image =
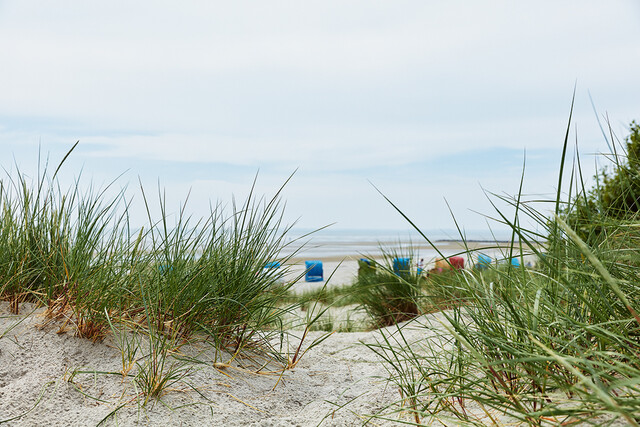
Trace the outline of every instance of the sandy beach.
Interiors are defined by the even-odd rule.
[[[70,0],[65,2],[0,0],[0,144],[3,156],[0,173],[0,427],[135,427],[144,426],[299,427],[484,426],[501,427],[640,426],[640,81],[633,70],[640,66],[640,0],[597,2],[264,1],[104,2]]]
[[[175,357],[195,357],[199,363],[187,365],[184,377],[170,387],[160,399],[152,399],[145,405],[133,380],[120,374],[122,367],[121,354],[112,335],[99,344],[73,336],[73,328],[61,328],[62,321],[48,322],[43,309],[30,304],[22,304],[19,315],[12,314],[7,303],[0,303],[0,420],[8,425],[25,426],[49,425],[55,426],[116,425],[193,426],[208,425],[243,426],[335,426],[358,425],[366,421],[370,415],[385,411],[401,397],[386,381],[387,372],[377,356],[364,345],[381,339],[381,333],[394,334],[395,327],[369,332],[333,333],[323,342],[306,353],[293,369],[282,371],[282,365],[274,364],[260,370],[250,361],[237,358],[227,368],[216,364],[215,349],[203,342],[197,342],[181,347]],[[357,255],[322,259],[329,287],[350,284],[357,275]],[[281,353],[292,357],[300,341],[301,331],[290,330]],[[287,281],[304,274],[304,259],[292,260]],[[296,293],[325,286],[327,281],[309,283],[302,279],[292,287]],[[442,333],[441,314],[423,316],[423,321],[432,324],[431,333]],[[459,242],[445,242],[439,248],[446,254],[458,253],[465,248]],[[425,329],[408,327],[404,334],[410,341],[424,336]],[[326,332],[311,332],[304,341],[303,350],[317,339],[324,336]],[[393,425],[405,415],[396,414],[392,420],[376,420],[375,425]],[[475,243],[471,249],[479,249],[483,244]]]
[[[378,357],[363,345],[380,339],[380,332],[391,334],[395,328],[365,333],[335,333],[303,356],[295,368],[279,373],[255,373],[247,360],[239,359],[231,363],[232,367],[216,369],[213,363],[213,349],[200,343],[180,348],[181,355],[196,355],[202,363],[191,367],[184,379],[175,384],[158,400],[152,400],[144,407],[132,380],[120,376],[120,355],[111,336],[100,344],[74,337],[72,333],[58,333],[59,322],[44,326],[43,308],[35,309],[29,304],[23,304],[20,315],[11,315],[5,302],[0,308],[0,420],[11,426],[89,426],[93,425],[120,426],[150,425],[157,426],[199,426],[204,425],[227,426],[335,426],[360,425],[370,415],[382,410],[399,399],[398,392],[385,382],[386,372]],[[418,340],[425,330],[407,329],[406,336]],[[289,338],[289,349],[292,354],[300,340],[294,335]],[[312,332],[305,341],[306,346],[324,334],[320,332]],[[438,314],[427,319],[434,322],[433,333],[438,333]],[[395,421],[376,420],[375,425],[396,425]]]
[[[374,250],[377,246],[368,242],[359,242],[351,245],[357,245],[363,248],[369,248],[368,252],[363,250],[361,254],[354,254],[343,256],[324,256],[320,258],[313,258],[297,256],[287,263],[288,271],[285,280],[292,281],[304,275],[305,269],[305,261],[310,259],[322,261],[324,273],[324,280],[320,282],[305,282],[304,277],[293,286],[292,291],[298,294],[313,290],[319,289],[326,285],[328,287],[337,287],[351,284],[357,276],[359,259],[364,257],[371,258],[379,262],[383,260],[383,256]],[[476,258],[478,253],[484,253],[491,256],[494,260],[506,258],[509,244],[503,243],[472,241],[464,243],[459,241],[441,241],[433,243],[445,257],[463,254],[466,268],[471,268]],[[425,270],[433,267],[439,255],[431,245],[413,245],[414,254],[411,261],[413,269],[419,258],[424,258]],[[527,256],[525,262],[535,262],[534,257]],[[465,253],[470,250],[470,254]]]

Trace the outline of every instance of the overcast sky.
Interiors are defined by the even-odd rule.
[[[83,170],[84,179],[100,185],[117,178],[138,201],[138,179],[154,192],[159,181],[175,209],[191,190],[189,210],[198,216],[206,215],[209,201],[245,197],[257,172],[259,193],[272,195],[294,170],[298,170],[284,191],[287,218],[306,228],[334,223],[341,228],[406,228],[406,224],[375,190],[373,183],[425,229],[453,228],[446,200],[465,229],[485,229],[485,219],[472,210],[492,214],[483,189],[513,195],[517,190],[526,152],[525,193],[533,197],[551,197],[556,189],[561,150],[574,88],[577,84],[572,142],[577,138],[590,175],[594,167],[593,154],[607,149],[589,99],[590,94],[601,117],[608,114],[613,130],[623,138],[630,120],[640,119],[640,1],[625,1],[331,1],[77,1],[20,1],[0,1],[0,142],[2,166],[10,170],[15,162],[25,171],[35,170],[39,146],[57,162],[77,139],[80,143],[66,167],[67,179]]]

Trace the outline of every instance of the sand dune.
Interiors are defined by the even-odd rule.
[[[361,344],[374,342],[381,336],[379,331],[364,333],[335,333],[322,343],[305,354],[296,367],[281,374],[257,374],[251,371],[251,363],[241,360],[231,363],[235,367],[218,370],[213,367],[213,350],[202,343],[182,348],[181,353],[198,357],[202,364],[192,365],[188,375],[158,400],[151,400],[145,407],[132,380],[117,373],[121,368],[120,354],[110,337],[100,344],[72,336],[71,332],[58,334],[60,323],[44,326],[43,308],[35,310],[28,304],[24,304],[20,316],[9,314],[7,303],[2,303],[0,326],[0,420],[10,420],[8,425],[30,426],[43,425],[57,426],[96,425],[102,421],[107,425],[168,425],[198,426],[205,425],[246,426],[332,426],[359,425],[370,414],[378,412],[399,398],[397,391],[385,383],[386,371],[376,355]],[[425,330],[408,332],[409,339],[418,339]],[[313,331],[306,341],[307,345],[323,334]],[[292,336],[289,347],[292,354],[297,345],[296,338]],[[394,425],[393,421],[375,421],[380,425]],[[383,330],[390,334],[394,328]]]
[[[348,426],[362,424],[372,414],[391,411],[389,406],[401,399],[397,390],[386,382],[388,373],[378,357],[363,344],[379,340],[382,333],[393,334],[396,327],[371,332],[335,333],[305,354],[294,368],[278,373],[267,373],[283,368],[276,364],[266,365],[256,374],[260,360],[235,359],[229,367],[217,369],[215,349],[204,342],[194,342],[180,348],[179,357],[187,356],[200,361],[186,365],[185,376],[166,390],[160,399],[152,399],[146,404],[132,376],[123,378],[121,355],[112,336],[98,343],[75,337],[71,326],[61,333],[62,321],[47,323],[43,309],[24,303],[19,315],[11,314],[7,303],[0,302],[0,423],[19,426],[62,426],[109,425],[199,426],[203,425],[238,426]],[[330,283],[334,286],[351,283],[357,272],[357,255],[324,261],[325,279],[335,272]],[[441,313],[421,317],[421,321],[430,323],[429,328],[408,326],[404,332],[410,342],[424,338],[426,333],[443,333]],[[293,355],[298,345],[301,332],[291,330],[281,353]],[[323,286],[325,282],[309,283],[302,281],[293,286],[296,292]],[[407,414],[395,414],[388,420],[376,420],[375,425],[396,425]],[[291,266],[290,277],[304,273],[304,262],[300,259]],[[142,339],[139,363],[144,365],[149,353],[148,343]],[[326,333],[312,331],[304,342],[303,349]],[[458,242],[446,243],[444,250],[457,251],[462,248]]]

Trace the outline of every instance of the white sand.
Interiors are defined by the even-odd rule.
[[[151,401],[145,408],[141,404],[132,381],[118,375],[77,373],[71,380],[73,370],[108,372],[117,372],[121,369],[120,354],[110,337],[103,343],[95,343],[67,334],[56,334],[59,325],[39,326],[45,319],[40,308],[28,316],[29,304],[23,305],[21,316],[10,315],[7,303],[0,303],[0,421],[23,415],[7,425],[31,426],[42,425],[58,426],[95,425],[120,405],[124,405],[105,425],[168,425],[198,426],[202,425],[247,426],[340,426],[361,424],[367,415],[377,412],[399,398],[398,392],[383,380],[387,374],[375,354],[360,343],[374,343],[380,332],[358,333],[335,333],[304,356],[295,368],[284,373],[279,384],[277,375],[259,375],[244,370],[226,369],[225,374],[212,367],[213,352],[211,348],[189,347],[182,350],[187,353],[197,353],[204,364],[195,366],[193,371],[158,401]],[[425,329],[408,332],[409,339],[419,339]],[[307,338],[307,344],[321,336],[321,332],[314,332]],[[395,425],[389,421],[375,421],[379,425]],[[297,344],[294,339],[291,343],[291,354]]]
[[[45,320],[42,308],[34,311],[31,305],[23,304],[20,315],[11,315],[7,303],[0,303],[0,422],[12,419],[6,425],[27,426],[77,426],[96,425],[116,409],[115,416],[107,419],[104,425],[202,426],[349,426],[362,424],[369,415],[383,410],[400,398],[397,390],[385,381],[388,373],[378,357],[361,343],[373,343],[380,338],[380,332],[335,333],[322,343],[305,354],[295,368],[278,375],[253,374],[245,361],[233,361],[232,366],[246,366],[248,370],[228,369],[221,371],[214,368],[215,354],[209,345],[184,346],[181,350],[184,354],[196,355],[202,364],[190,365],[192,369],[184,379],[173,386],[159,401],[153,400],[144,406],[133,381],[118,374],[122,367],[120,355],[111,336],[101,344],[74,337],[71,332],[57,334],[60,324],[41,325]],[[357,256],[344,260],[331,281],[332,286],[349,284],[357,274]],[[443,315],[435,314],[423,317],[435,321],[432,328],[408,328],[404,333],[410,342],[424,338],[426,333],[441,333],[438,321]],[[296,292],[323,286],[325,282],[307,283],[303,281],[295,285]],[[324,260],[325,279],[337,267],[339,259]],[[305,347],[325,333],[312,331],[305,342]],[[289,354],[294,354],[298,341],[293,335],[288,342]],[[292,267],[292,275],[304,272],[304,261]],[[397,421],[375,420],[374,425],[398,425]],[[384,332],[391,333],[396,328],[387,328]]]
[[[305,282],[304,276],[292,286],[291,290],[295,293],[300,294],[305,292],[319,289],[326,285],[332,287],[347,285],[351,284],[357,275],[358,267],[357,260],[348,257],[341,261],[323,261],[324,280],[317,282]],[[288,271],[285,280],[292,281],[304,275],[305,271],[305,266],[304,261],[298,261],[288,266]]]

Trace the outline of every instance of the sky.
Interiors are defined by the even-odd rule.
[[[211,202],[229,204],[232,196],[244,200],[257,176],[256,193],[270,198],[293,173],[282,193],[286,220],[308,229],[335,223],[334,228],[404,229],[408,224],[379,193],[386,195],[422,229],[453,229],[452,215],[467,230],[487,229],[487,218],[496,216],[486,193],[516,195],[524,168],[523,194],[529,199],[552,199],[557,189],[561,154],[575,86],[575,101],[570,138],[572,151],[577,141],[587,177],[600,164],[596,154],[608,150],[597,121],[608,125],[623,140],[631,120],[640,120],[640,3],[635,0],[595,1],[338,1],[109,1],[0,1],[0,164],[10,176],[17,169],[35,175],[39,155],[56,165],[77,140],[81,142],[67,160],[61,178],[70,184],[80,173],[82,185],[125,187],[133,199],[134,211],[143,213],[139,185],[155,195],[160,187],[165,194],[168,208],[176,210],[188,197],[187,212],[206,217]]]

